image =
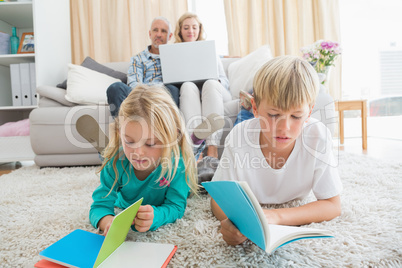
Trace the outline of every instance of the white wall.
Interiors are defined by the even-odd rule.
[[[37,86],[46,85],[55,85],[65,80],[68,72],[67,64],[71,62],[71,41],[70,18],[70,0],[34,0],[33,4],[34,14],[35,44],[36,80]]]

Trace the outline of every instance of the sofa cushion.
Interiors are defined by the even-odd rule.
[[[94,71],[95,71],[99,72],[120,80],[124,83],[127,83],[127,74],[113,69],[99,63],[94,60],[90,57],[86,57],[82,63],[81,66],[85,67]],[[66,80],[61,83],[57,85],[57,87],[65,89],[67,88],[67,80]]]
[[[51,100],[53,100],[65,106],[73,106],[77,105],[73,103],[66,100],[65,96],[67,91],[60,88],[52,86],[38,86],[36,89],[37,93],[40,95],[39,106],[41,106],[40,102],[42,97],[45,97]]]
[[[92,104],[103,105],[107,104],[107,100],[106,91],[108,87],[112,84],[116,82],[121,82],[120,80],[112,77],[89,69],[78,65],[70,64],[67,66],[69,67],[67,85],[67,92],[65,96],[66,99],[71,102],[81,104]]]
[[[46,97],[40,96],[38,103],[38,107],[40,108],[45,107],[64,107],[64,105],[54,100],[50,99]],[[73,106],[75,105],[74,103]]]
[[[104,63],[104,66],[108,67],[114,70],[122,72],[126,74],[127,74],[127,73],[130,66],[130,61],[127,61],[123,62],[110,62]],[[121,82],[125,82],[126,84],[127,76],[127,75],[126,75],[125,80]]]
[[[230,90],[233,98],[238,99],[241,90],[249,91],[253,86],[253,80],[256,73],[262,65],[272,58],[272,54],[268,45],[265,45],[244,57],[230,64],[228,68],[228,75],[230,86]]]

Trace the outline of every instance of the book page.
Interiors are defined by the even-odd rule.
[[[278,225],[270,224],[269,227],[271,236],[270,237],[270,244],[268,248],[267,247],[267,252],[271,253],[273,251],[284,244],[292,240],[296,240],[304,238],[326,237],[330,237],[332,236],[330,232],[326,230],[317,229],[292,226]]]
[[[264,239],[266,247],[265,250],[267,249],[270,243],[270,232],[269,225],[262,208],[261,207],[257,199],[253,193],[247,182],[243,181],[239,181],[241,182],[238,182],[247,195],[253,206],[260,220],[263,229],[264,235]]]
[[[162,267],[171,254],[175,250],[175,246],[171,244],[148,243],[142,242],[136,242],[126,241],[114,252],[103,262],[97,267],[104,268],[127,267]]]
[[[129,231],[132,223],[136,215],[141,204],[142,204],[143,198],[141,198],[133,204],[128,207],[120,213],[114,217],[114,218],[100,250],[98,256],[94,265],[95,268],[101,263],[111,254],[124,242]]]

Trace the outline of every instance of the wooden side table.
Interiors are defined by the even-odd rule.
[[[335,104],[335,110],[339,112],[339,125],[340,139],[340,143],[343,144],[344,142],[344,116],[343,111],[346,110],[361,110],[362,126],[362,147],[364,150],[367,149],[367,100],[349,100],[347,101],[336,101]]]

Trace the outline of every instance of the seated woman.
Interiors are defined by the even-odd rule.
[[[212,114],[216,114],[222,117],[224,116],[224,103],[232,99],[229,89],[229,82],[225,74],[222,63],[218,56],[218,61],[219,80],[206,80],[203,84],[199,85],[192,82],[187,82],[183,83],[180,89],[180,109],[184,116],[187,127],[191,131],[195,126],[199,125],[202,120]],[[196,14],[187,12],[181,16],[177,22],[175,32],[175,43],[199,41],[204,40],[204,31],[203,26]],[[200,161],[204,162],[218,162],[218,145],[222,136],[223,130],[219,130],[206,139],[207,152],[207,156]]]

